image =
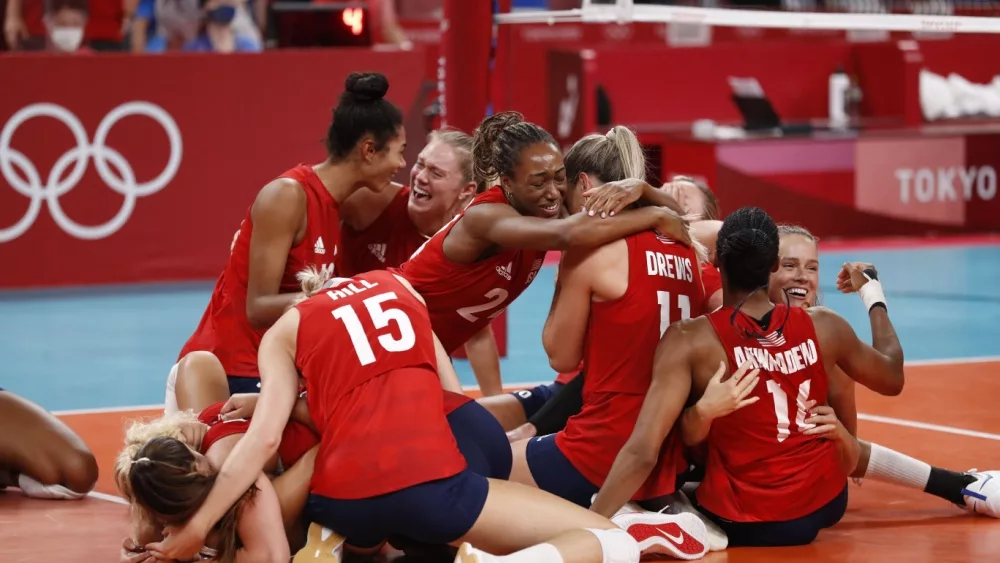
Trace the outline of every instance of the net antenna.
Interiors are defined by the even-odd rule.
[[[623,23],[638,22],[695,24],[708,26],[795,29],[959,33],[1000,33],[1000,17],[900,14],[847,13],[827,12],[774,11],[659,5],[634,5],[633,0],[584,0],[581,9],[552,11],[542,10],[527,10],[495,15],[498,24],[547,23]]]

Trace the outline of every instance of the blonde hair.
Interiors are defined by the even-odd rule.
[[[441,142],[450,146],[455,152],[458,158],[463,184],[473,181],[473,137],[459,130],[447,128],[443,128],[429,133],[427,137],[427,145],[431,144],[435,142]]]
[[[129,475],[133,459],[138,451],[149,441],[158,437],[167,437],[176,439],[182,442],[186,442],[181,426],[183,422],[198,422],[197,416],[191,411],[183,411],[175,413],[166,414],[158,418],[150,420],[136,420],[126,429],[123,449],[119,453],[116,460],[114,470],[116,485],[124,498],[132,502],[133,496],[129,482]],[[188,444],[193,447],[197,444]]]
[[[575,183],[581,174],[586,173],[594,175],[602,181],[609,182],[624,180],[630,178],[646,180],[646,160],[642,146],[632,129],[622,126],[615,126],[606,135],[592,134],[577,141],[564,157],[569,183]]]
[[[802,226],[790,224],[779,224],[778,229],[779,235],[797,235],[804,236],[818,245],[820,239]]]

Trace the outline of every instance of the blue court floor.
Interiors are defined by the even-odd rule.
[[[75,290],[0,292],[0,385],[51,410],[109,408],[162,403],[165,378],[181,347],[195,327],[211,294],[211,282],[173,285],[113,287]],[[950,246],[899,250],[862,250],[821,255],[821,286],[824,304],[844,315],[863,339],[870,339],[867,317],[858,297],[837,294],[834,283],[841,264],[849,259],[876,263],[885,286],[891,317],[902,341],[907,361],[1000,356],[1000,246]],[[539,340],[553,290],[555,269],[546,266],[530,288],[509,309],[509,357],[501,361],[505,384],[515,384],[549,380],[553,377]],[[467,363],[459,362],[458,368],[465,384],[475,384]]]

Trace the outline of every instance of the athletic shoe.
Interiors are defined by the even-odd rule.
[[[312,523],[309,528],[306,545],[297,552],[292,561],[294,563],[341,563],[343,559],[344,537],[316,523]]]
[[[702,558],[708,551],[708,532],[704,523],[696,516],[690,513],[670,514],[646,512],[625,513],[612,518],[613,522],[632,536],[638,543],[643,556],[652,554],[663,555],[682,560],[694,560]]]
[[[668,498],[671,500],[669,505],[660,510],[660,513],[675,514],[688,513],[698,517],[706,527],[707,531],[707,536],[708,550],[713,552],[726,550],[728,546],[728,536],[720,527],[702,513],[696,509],[688,497],[684,492],[679,490]]]
[[[995,518],[1000,518],[1000,471],[992,471],[978,472],[974,469],[969,472],[976,480],[968,485],[962,491],[966,504],[966,509],[970,512],[981,514]]]

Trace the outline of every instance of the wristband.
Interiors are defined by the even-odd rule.
[[[886,299],[880,282],[878,279],[868,275],[867,270],[864,275],[870,280],[862,286],[858,292],[865,306],[867,311],[871,311],[873,307],[880,305],[887,310]]]

